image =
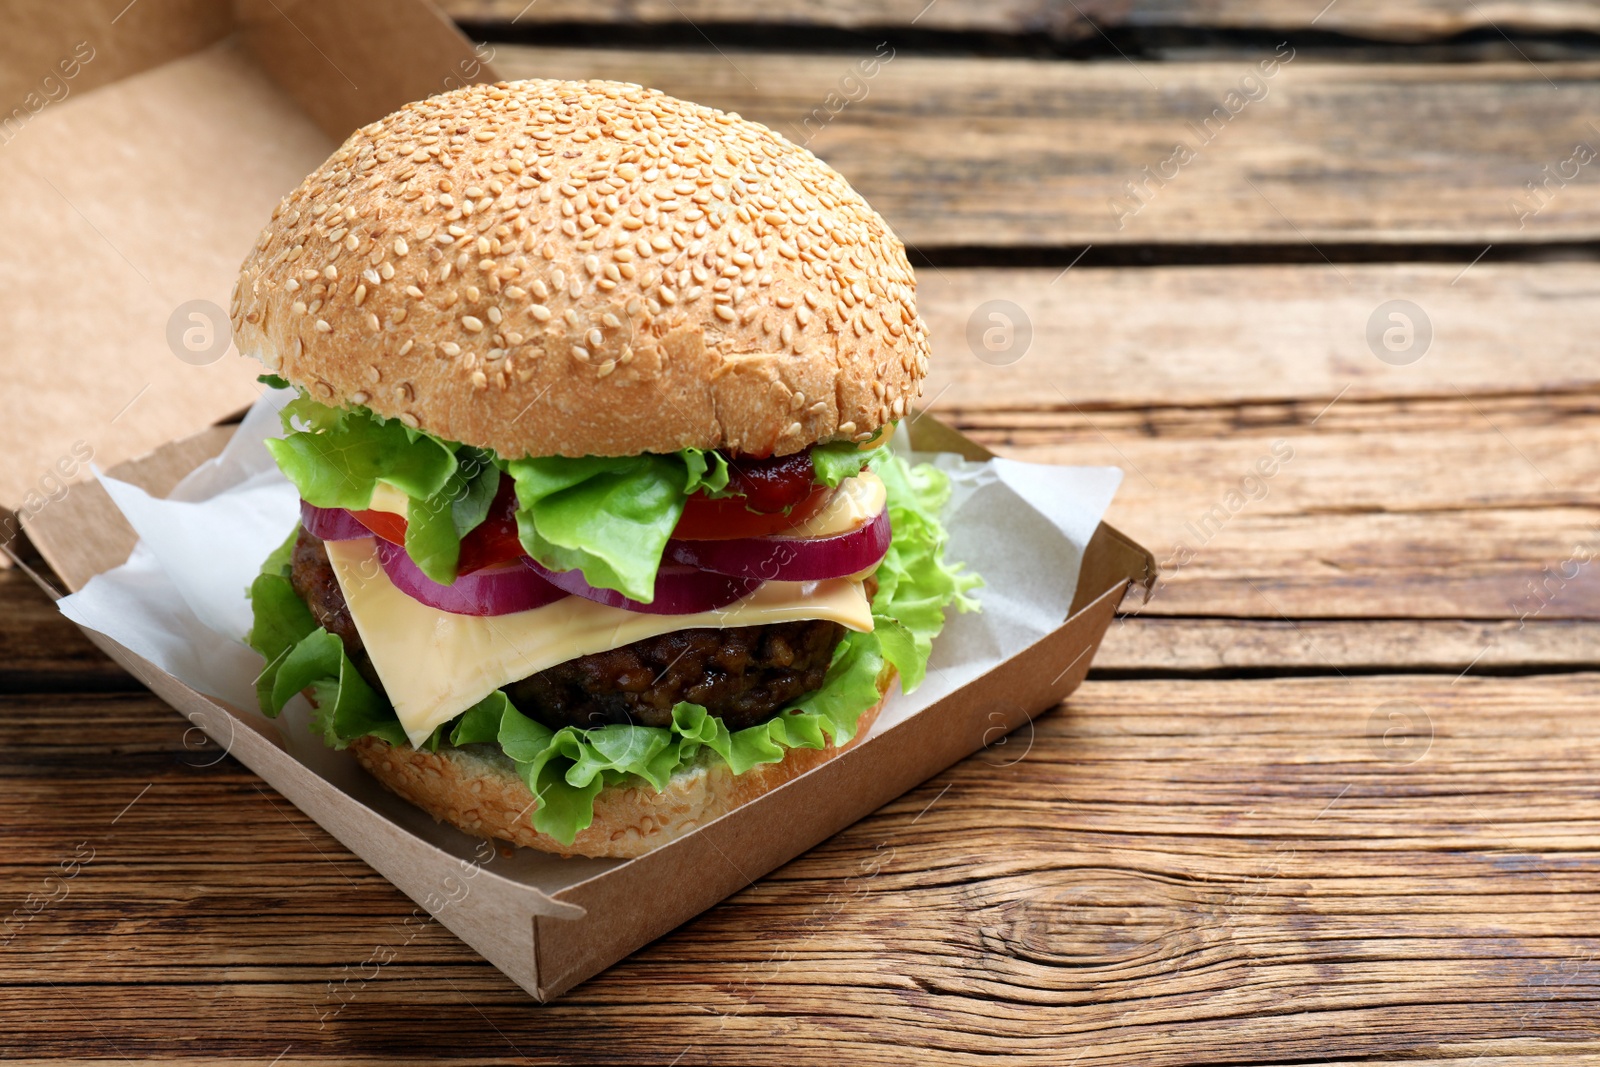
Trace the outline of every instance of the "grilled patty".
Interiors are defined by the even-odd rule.
[[[841,625],[822,619],[744,627],[684,629],[571,660],[503,687],[516,708],[555,730],[568,725],[584,728],[615,723],[667,726],[674,704],[685,701],[703,706],[734,730],[765,722],[791,701],[821,687],[834,651],[846,631]],[[293,549],[291,583],[323,627],[339,637],[357,670],[381,693],[383,687],[361,642],[322,542],[302,529]]]

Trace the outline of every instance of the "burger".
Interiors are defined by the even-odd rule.
[[[268,716],[304,692],[314,733],[353,757],[389,790],[464,831],[562,855],[636,857],[832,758],[866,735],[892,685],[917,686],[948,608],[970,609],[976,578],[944,558],[946,476],[893,454],[888,442],[928,370],[928,343],[903,245],[844,179],[809,153],[755,122],[626,83],[533,80],[473,86],[420,101],[358,131],[278,206],[243,265],[230,312],[238,349],[266,365],[261,381],[287,391],[282,434],[266,446],[301,498],[300,522],[253,581],[251,644],[265,660],[256,691]]]

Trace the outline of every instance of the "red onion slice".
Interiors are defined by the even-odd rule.
[[[804,539],[773,536],[713,541],[669,540],[663,560],[708,571],[755,580],[814,581],[853,575],[876,565],[887,552],[892,534],[887,508],[871,522],[855,530],[829,537]]]
[[[619,592],[588,585],[580,571],[553,571],[524,556],[523,562],[541,575],[551,584],[570,593],[598,603],[635,612],[663,615],[697,614],[726,606],[753,592],[760,582],[663,562],[657,573],[654,600],[648,604],[629,599]]]
[[[531,567],[532,560],[525,559],[497,565],[460,576],[450,586],[434,582],[419,569],[402,547],[379,538],[376,543],[379,561],[389,579],[402,592],[424,604],[449,613],[473,616],[495,616],[511,614],[540,607],[565,597],[567,593],[549,583]]]
[[[300,506],[302,524],[309,533],[323,541],[343,541],[372,536],[372,532],[364,526],[347,510],[340,508],[321,508],[310,504],[302,499]]]

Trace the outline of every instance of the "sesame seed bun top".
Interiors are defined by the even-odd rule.
[[[533,80],[471,87],[422,100],[358,131],[279,205],[242,268],[230,311],[238,348],[326,403],[361,405],[447,439],[493,449],[501,455],[624,455],[692,447],[756,454],[791,453],[820,440],[863,437],[904,413],[927,369],[927,332],[914,307],[915,282],[901,242],[840,175],[809,153],[758,123],[626,83]]]

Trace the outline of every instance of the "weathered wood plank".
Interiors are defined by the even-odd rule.
[[[1585,443],[1600,434],[1592,394],[1402,402],[1341,401],[1321,412],[1306,404],[1039,414],[1036,429],[998,429],[957,418],[970,434],[1012,457],[1044,462],[1122,466],[1126,476],[1107,517],[1120,528],[1132,531],[1165,563],[1165,578],[1144,613],[1187,615],[1509,619],[1600,618],[1600,589],[1589,561],[1600,552],[1600,496]]]
[[[1472,3],[1459,0],[1344,0],[1331,6],[1323,0],[1289,0],[1268,4],[1255,0],[1084,0],[1081,4],[1050,0],[896,0],[784,0],[756,5],[736,0],[542,0],[443,0],[441,6],[454,18],[476,24],[535,25],[561,23],[672,25],[695,24],[713,28],[719,23],[799,25],[858,30],[896,29],[1013,34],[1043,34],[1067,40],[1093,38],[1099,29],[1168,27],[1247,30],[1320,31],[1363,37],[1409,41],[1451,36],[1477,29],[1497,28],[1507,32],[1595,31],[1600,28],[1600,15],[1592,5],[1574,0],[1543,0],[1537,3],[1499,2]]]
[[[20,568],[0,569],[0,691],[69,687],[81,690],[137,687],[137,683],[93,646],[76,627],[65,620],[55,606]]]
[[[1151,613],[1122,615],[1111,627],[1095,657],[1091,676],[1140,672],[1188,674],[1298,670],[1326,673],[1332,670],[1378,672],[1417,670],[1482,674],[1510,671],[1529,673],[1554,669],[1600,669],[1600,622],[1535,618],[1526,622],[1440,619],[1336,620],[1166,617]],[[1126,605],[1136,611],[1137,601]]]
[[[229,764],[187,768],[173,730],[183,722],[152,699],[123,713],[174,758],[161,773],[118,774],[119,740],[82,732],[82,776],[13,776],[0,796],[0,825],[32,828],[0,869],[0,898],[21,901],[81,841],[97,849],[57,900],[0,949],[0,1044],[8,1055],[243,1058],[324,1063],[344,1055],[592,1061],[792,1063],[812,1053],[871,1063],[1015,1060],[1166,1063],[1323,1058],[1555,1053],[1595,1048],[1600,862],[1593,835],[1594,674],[1532,679],[1330,678],[1245,682],[1089,682],[1065,709],[970,759],[552,1005],[540,1008],[432,923],[406,941],[407,902],[291,807]],[[0,749],[14,762],[50,739],[26,723],[93,709],[11,702],[0,716]],[[377,945],[395,949],[395,959],[352,981],[341,1013],[326,986],[358,970]]]
[[[1520,242],[1600,237],[1600,184],[1576,180],[1585,163],[1568,157],[1597,136],[1582,116],[1600,111],[1600,67],[1592,64],[1371,65],[1354,67],[1291,59],[1292,49],[1262,55],[1274,73],[1264,78],[1254,62],[1199,64],[1080,63],[921,57],[866,49],[861,56],[540,48],[497,44],[496,65],[506,77],[607,78],[638,82],[756,119],[816,151],[848,177],[910,244],[926,246],[1061,246],[1165,242],[1305,244],[1309,242]],[[1535,201],[1523,183],[1546,180],[1544,166],[1562,171]]]
[[[918,309],[930,327],[933,353],[923,401],[937,412],[1008,412],[996,420],[1045,425],[1067,406],[1176,407],[1270,400],[1311,400],[1313,415],[1336,396],[1352,399],[1553,392],[1593,387],[1600,377],[1591,339],[1600,292],[1600,263],[1455,264],[1359,264],[1300,266],[1026,269],[918,268]]]

